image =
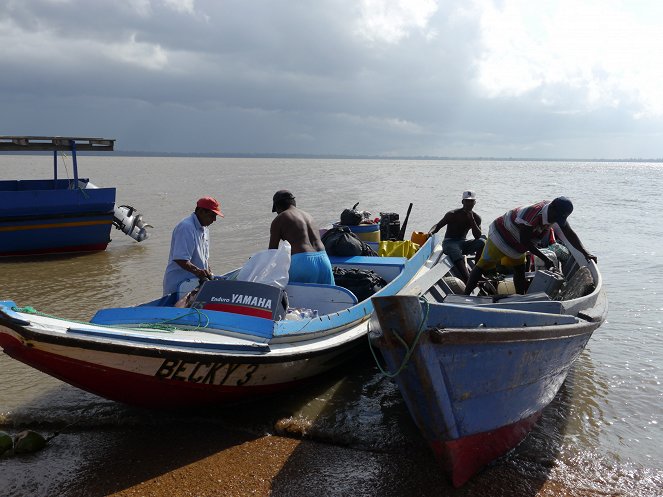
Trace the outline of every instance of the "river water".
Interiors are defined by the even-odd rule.
[[[64,495],[83,495],[100,470],[86,468],[86,461],[118,455],[118,441],[109,434],[124,429],[154,429],[167,438],[192,426],[301,437],[329,446],[351,450],[358,461],[373,461],[351,471],[342,465],[330,464],[321,472],[314,460],[296,460],[309,475],[298,483],[302,495],[411,495],[415,488],[427,495],[481,495],[486,487],[495,495],[536,495],[544,480],[567,495],[663,496],[663,318],[660,199],[663,188],[663,163],[629,163],[443,160],[281,159],[79,156],[80,174],[99,186],[117,186],[117,203],[134,205],[154,227],[148,240],[139,244],[114,229],[108,250],[101,253],[41,259],[0,261],[0,298],[32,306],[43,312],[76,319],[89,319],[98,308],[132,305],[159,297],[172,226],[191,212],[198,196],[213,195],[220,200],[225,217],[211,226],[211,266],[217,274],[241,265],[249,255],[268,246],[272,194],[283,187],[294,191],[299,207],[310,212],[320,225],[336,220],[342,210],[359,202],[358,208],[374,212],[398,212],[403,220],[409,203],[413,203],[407,231],[427,231],[447,210],[459,207],[462,190],[477,191],[476,211],[482,216],[484,231],[494,218],[515,206],[566,194],[576,206],[569,220],[587,248],[597,256],[607,290],[610,308],[607,322],[596,331],[559,394],[525,442],[466,487],[453,491],[434,472],[434,466],[410,462],[390,466],[387,479],[378,462],[404,454],[427,461],[430,455],[418,437],[394,383],[380,376],[369,353],[311,386],[272,401],[192,413],[160,413],[138,410],[90,395],[0,354],[0,430],[15,432],[24,428],[63,433],[45,450],[29,457],[0,456],[0,495]],[[2,179],[50,177],[52,161],[46,156],[0,156]],[[291,495],[288,479],[298,479],[294,461],[272,483],[272,495]],[[138,457],[145,447],[121,441],[122,457]]]

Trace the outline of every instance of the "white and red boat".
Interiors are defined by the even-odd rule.
[[[246,399],[287,389],[327,371],[351,357],[357,345],[365,342],[373,305],[369,297],[361,301],[348,289],[333,285],[289,284],[284,290],[270,285],[234,280],[235,272],[203,284],[191,307],[180,308],[173,305],[183,295],[176,293],[140,306],[99,310],[87,323],[46,315],[8,300],[0,302],[0,347],[11,357],[84,390],[121,402],[148,407],[170,407],[212,404]],[[394,295],[428,272],[442,255],[440,242],[431,239],[410,259],[399,257],[332,257],[333,266],[342,268],[370,269],[382,277],[386,284],[376,295]],[[294,308],[308,310],[291,318],[287,311]],[[289,305],[283,305],[285,294]]]

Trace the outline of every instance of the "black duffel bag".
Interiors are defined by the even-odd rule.
[[[388,284],[384,279],[372,270],[348,269],[337,267],[333,267],[334,280],[336,285],[343,287],[353,292],[360,302],[367,299]]]
[[[360,239],[346,226],[335,226],[329,230],[322,236],[321,240],[325,247],[327,254],[331,256],[377,256],[377,254],[373,249]]]

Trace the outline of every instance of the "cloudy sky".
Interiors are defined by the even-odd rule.
[[[56,135],[99,136],[117,139],[116,150],[156,152],[276,153],[405,156],[552,158],[663,158],[663,3],[659,0],[151,0],[0,0],[0,135]]]

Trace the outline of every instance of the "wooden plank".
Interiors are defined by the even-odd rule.
[[[71,141],[75,143],[77,151],[113,151],[115,139],[88,137],[60,137],[56,136],[52,137],[34,136],[0,136],[0,151],[72,151]]]

